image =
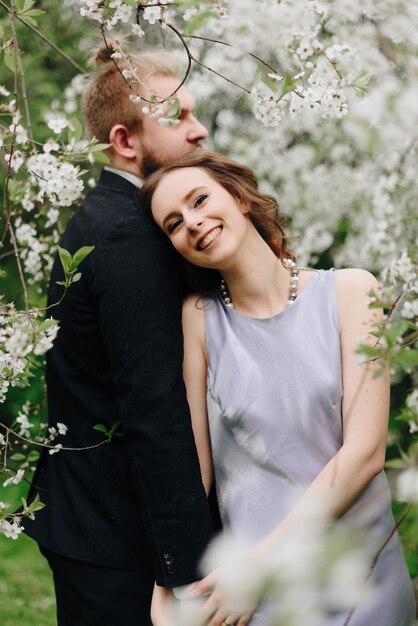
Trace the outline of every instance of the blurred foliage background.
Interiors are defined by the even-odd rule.
[[[63,100],[65,91],[72,79],[82,71],[88,71],[88,58],[94,48],[101,43],[98,23],[82,19],[79,14],[79,8],[74,0],[39,0],[32,7],[45,13],[28,20],[32,29],[15,19],[16,32],[23,63],[33,135],[42,144],[51,134],[44,121],[45,114]],[[35,545],[24,536],[15,541],[0,536],[0,613],[2,626],[33,624],[47,626],[54,623],[54,605],[51,576]],[[45,390],[42,365],[33,369],[33,381],[29,387],[11,389],[4,404],[0,405],[0,421],[10,424],[11,416],[16,416],[24,402],[39,406],[38,420],[46,420]],[[394,384],[392,391],[392,412],[390,431],[396,433],[396,438],[389,437],[388,458],[397,457],[399,445],[408,444],[408,423],[401,424],[395,419],[408,391],[412,386],[412,379],[406,376]],[[6,295],[6,301],[15,301],[18,306],[22,306],[22,292],[13,255],[6,241],[0,252],[2,273],[0,279],[0,292]],[[217,113],[233,102],[236,110],[245,107],[239,93],[235,92],[223,101],[206,100],[200,103],[199,114],[215,139],[219,130]],[[412,577],[418,576],[417,526],[416,514],[412,514],[401,524],[400,533]],[[4,52],[0,56],[0,83],[12,91],[14,77],[13,73],[3,62],[11,32],[7,8],[11,3],[0,0],[0,32]],[[45,283],[42,287],[30,287],[30,300],[33,305],[41,307],[45,305]],[[328,267],[333,264],[333,246],[317,257],[315,267]],[[0,193],[2,197],[6,175],[6,164],[2,156],[0,163]],[[16,506],[27,489],[27,483],[13,488]],[[73,210],[63,208],[60,220],[60,229],[64,227]],[[347,234],[347,225],[343,220],[339,226],[338,241],[343,241]],[[89,164],[85,179],[97,176],[98,168]],[[395,517],[401,515],[406,505],[394,502]],[[25,0],[16,1],[16,9],[25,8]],[[0,485],[0,501],[6,497]],[[222,150],[222,145],[215,140],[214,147]],[[5,124],[2,113],[0,109],[0,123]],[[43,36],[38,35],[33,29],[39,29]],[[10,501],[10,489],[6,495]]]

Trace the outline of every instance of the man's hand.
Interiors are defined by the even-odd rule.
[[[169,626],[169,612],[170,604],[174,598],[171,590],[155,585],[152,598],[151,609],[151,618],[153,626]]]

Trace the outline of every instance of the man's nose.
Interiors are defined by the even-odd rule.
[[[191,115],[191,125],[186,139],[190,142],[195,143],[206,138],[208,135],[208,131],[204,125],[195,117]]]

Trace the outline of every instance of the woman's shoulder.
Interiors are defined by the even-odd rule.
[[[349,297],[358,294],[368,294],[372,291],[377,292],[380,288],[379,282],[373,274],[366,270],[358,268],[347,268],[335,270],[337,291],[343,296]]]
[[[184,298],[182,311],[183,327],[184,332],[195,334],[197,332],[200,334],[204,332],[204,310],[205,304],[203,296],[198,293],[191,293]]]
[[[375,276],[366,270],[355,268],[344,269],[336,270],[336,288],[341,327],[342,331],[346,328],[357,329],[357,334],[364,333],[366,328],[378,322],[383,312],[374,308],[370,310],[370,306],[381,294],[380,286]]]

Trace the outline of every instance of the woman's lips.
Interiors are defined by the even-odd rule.
[[[221,226],[217,226],[207,233],[204,237],[199,240],[196,246],[197,249],[201,251],[206,249],[219,235],[222,231],[222,227]]]

